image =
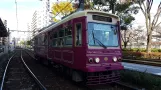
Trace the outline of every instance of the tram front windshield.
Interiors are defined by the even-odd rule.
[[[105,24],[97,23],[88,23],[88,45],[91,46],[95,46],[110,47],[117,47],[118,45],[118,31],[116,25]]]

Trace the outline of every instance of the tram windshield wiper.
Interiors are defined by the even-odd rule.
[[[92,29],[92,34],[94,42],[95,45],[95,41],[101,46],[106,49],[107,48],[101,41],[96,38],[95,38],[93,30]]]

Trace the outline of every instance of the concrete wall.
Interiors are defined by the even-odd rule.
[[[3,52],[0,52],[0,56],[8,52],[8,46],[0,46],[0,48],[3,48]]]
[[[0,52],[0,56],[2,56],[4,54],[8,53],[8,50],[13,51],[15,49],[13,45],[12,45],[8,48],[7,44],[6,46],[2,45],[4,46],[0,46],[0,48],[3,48],[3,52]]]

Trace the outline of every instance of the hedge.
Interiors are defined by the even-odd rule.
[[[123,51],[127,51],[140,52],[146,52],[146,49],[142,48],[134,48],[130,49],[122,49]],[[153,52],[161,52],[161,49],[156,49],[154,48],[150,50]]]
[[[150,74],[143,72],[134,71],[130,70],[125,70],[121,71],[121,81],[131,84],[135,85],[139,87],[145,88],[147,90],[161,90],[161,78],[156,76],[154,76]]]
[[[126,59],[130,58],[131,60],[131,58],[136,59],[152,59],[161,60],[161,53],[159,52],[154,52],[148,53],[144,52],[140,52],[126,51],[121,52],[123,53],[123,58],[127,58]]]

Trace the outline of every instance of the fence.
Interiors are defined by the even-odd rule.
[[[146,49],[147,46],[145,45],[129,45],[125,48],[129,49],[136,48],[142,49]],[[152,45],[151,48],[161,49],[161,45]],[[124,48],[123,44],[122,47],[123,48]]]

